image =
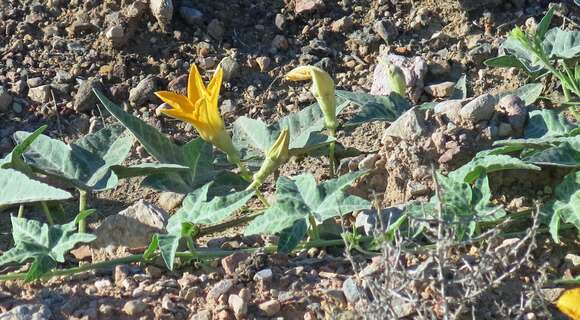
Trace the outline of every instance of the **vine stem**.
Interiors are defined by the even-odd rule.
[[[87,206],[88,197],[88,193],[87,191],[82,189],[78,189],[79,193],[79,212],[86,210]],[[78,220],[78,232],[81,233],[86,233],[86,218],[83,218]]]
[[[66,276],[91,270],[96,269],[110,268],[119,265],[134,263],[144,261],[143,254],[135,254],[129,256],[115,259],[103,262],[84,264],[80,266],[67,269],[53,270],[44,274],[40,279],[47,279],[58,276]],[[254,253],[260,250],[270,253],[277,251],[277,246],[268,246],[264,247],[232,250],[198,249],[193,253],[189,251],[181,252],[177,252],[175,256],[180,258],[189,259],[213,259],[226,257],[236,252]],[[305,243],[296,248],[295,250],[301,250],[313,247],[322,247],[344,245],[343,239],[337,240],[318,240]],[[17,280],[25,280],[27,273],[10,273],[5,275],[0,275],[0,281]],[[160,256],[160,254],[155,254],[150,260]]]
[[[54,224],[54,220],[53,219],[50,211],[46,202],[44,201],[40,202],[42,210],[43,211],[47,219],[47,221],[49,225],[53,225]]]
[[[243,179],[251,183],[253,182],[252,175],[251,173],[244,164],[241,161],[237,163],[237,165],[240,171],[240,173]],[[270,207],[270,205],[266,198],[264,196],[259,189],[259,185],[255,185],[257,186],[254,186],[254,189],[258,198],[266,207]]]

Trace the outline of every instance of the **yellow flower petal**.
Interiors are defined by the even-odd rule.
[[[188,99],[193,102],[197,101],[204,96],[207,95],[205,86],[202,78],[195,64],[192,64],[189,75],[188,80],[188,90],[187,88]]]
[[[176,109],[181,110],[184,112],[191,113],[193,110],[193,104],[184,96],[168,91],[159,91],[154,94],[159,97],[163,101],[172,107]]]
[[[199,124],[198,121],[192,117],[190,113],[187,113],[177,109],[162,109],[164,110],[160,110],[160,112],[170,117],[186,122],[190,123],[196,127],[196,129]]]
[[[286,75],[286,79],[292,81],[299,81],[308,80],[312,78],[311,70],[312,66],[300,66],[296,68],[295,68],[288,73]]]
[[[572,289],[570,289],[564,292],[557,300],[556,305],[561,312],[565,314],[573,320],[580,320],[580,287]]]
[[[223,70],[219,65],[208,87],[208,92],[210,96],[209,106],[208,107],[208,111],[210,115],[209,117],[211,122],[216,124],[220,124],[221,127],[225,127],[219,110],[218,101],[220,91],[223,77]]]

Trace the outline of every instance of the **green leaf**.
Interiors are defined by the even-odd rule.
[[[580,54],[580,31],[567,31],[557,27],[547,31],[543,45],[545,51],[550,59],[572,59],[578,57]]]
[[[450,173],[449,172],[449,177],[458,181],[469,183],[473,182],[480,177],[486,174],[493,172],[504,170],[522,169],[525,170],[541,170],[541,168],[516,158],[506,155],[491,155],[486,153],[475,155],[475,157],[471,161]]]
[[[147,261],[152,259],[155,252],[159,246],[159,241],[158,234],[154,234],[149,245],[143,254],[143,258],[146,262]]]
[[[48,125],[43,125],[36,130],[32,133],[25,139],[16,145],[10,154],[9,154],[4,158],[0,160],[0,168],[12,168],[22,172],[30,175],[32,172],[28,165],[25,164],[22,158],[24,153],[30,146],[35,139],[44,132]]]
[[[184,200],[181,208],[173,215],[170,218],[167,225],[167,229],[170,234],[179,234],[183,222],[194,224],[211,224],[219,222],[230,215],[237,210],[244,206],[250,198],[254,195],[255,191],[251,190],[230,193],[225,196],[217,196],[209,201],[208,194],[214,182],[210,182],[197,190],[189,194]]]
[[[523,159],[524,161],[539,165],[569,167],[580,167],[580,136],[573,137],[571,142],[565,142],[557,146],[539,151]]]
[[[557,242],[559,242],[559,230],[562,223],[574,225],[580,232],[580,171],[575,171],[565,176],[562,182],[555,188],[554,197],[555,199],[547,204],[542,210],[543,214],[550,218],[550,232],[553,238]]]
[[[111,166],[121,164],[129,154],[133,141],[132,137],[126,135],[123,127],[116,125],[102,129],[95,133],[88,135],[74,143],[68,145],[59,140],[42,135],[38,136],[30,145],[24,156],[26,163],[35,169],[43,173],[63,180],[78,188],[89,190],[104,190],[114,187],[118,180],[115,174],[111,171]],[[23,142],[31,135],[26,132],[16,132],[14,136],[16,141]]]
[[[341,90],[337,90],[336,95],[341,98],[358,106],[359,106],[359,109],[351,119],[347,122],[345,126],[354,126],[371,121],[394,121],[403,113],[410,108],[409,102],[403,97],[395,93],[393,93],[388,96],[378,96],[360,92],[354,92]]]
[[[99,92],[95,90],[96,95],[107,110],[132,133],[150,155],[160,162],[154,169],[152,165],[145,165],[137,170],[133,167],[130,171],[120,171],[121,174],[134,175],[140,172],[148,177],[143,181],[143,185],[164,191],[170,191],[180,193],[187,193],[212,180],[220,172],[215,170],[212,164],[213,160],[212,145],[199,138],[193,140],[182,146],[176,145],[163,134],[142,120],[124,111]],[[190,168],[190,172],[185,172],[171,165],[185,166]],[[115,170],[123,170],[116,166]]]
[[[72,249],[79,243],[85,243],[93,241],[96,237],[93,235],[85,233],[76,233],[76,226],[74,221],[63,225],[54,225],[50,226],[34,220],[28,220],[23,218],[11,217],[13,229],[12,234],[14,241],[14,247],[0,257],[0,265],[4,265],[11,262],[21,263],[29,259],[35,259],[29,275],[32,280],[37,278],[54,266],[54,262],[65,262],[64,254]]]
[[[158,234],[157,239],[158,237],[158,242],[161,255],[166,265],[169,270],[173,270],[174,266],[175,257],[181,237],[179,235],[163,234]]]
[[[466,99],[467,97],[467,91],[466,76],[464,73],[456,83],[454,87],[453,91],[449,99],[453,100],[454,99]]]
[[[545,15],[540,22],[537,27],[536,33],[537,37],[541,40],[543,40],[548,30],[555,12],[555,7],[551,7]]]
[[[49,201],[69,199],[73,197],[69,192],[56,188],[39,181],[30,178],[21,172],[11,169],[0,169],[0,206],[19,204],[43,201]]]
[[[299,243],[303,239],[307,232],[308,227],[305,220],[301,219],[296,221],[292,226],[281,231],[277,247],[278,252],[285,253],[290,253]]]
[[[572,124],[568,121],[563,113],[554,110],[544,109],[531,111],[529,114],[529,120],[524,132],[524,138],[538,138],[558,136],[565,135],[578,126]]]
[[[543,83],[530,83],[525,85],[524,85],[515,90],[506,92],[499,94],[499,98],[500,98],[509,94],[518,96],[525,104],[527,106],[533,104],[540,96],[543,90]]]
[[[316,149],[333,141],[334,139],[320,133],[324,128],[324,116],[318,104],[313,104],[296,113],[294,113],[282,118],[277,122],[269,126],[260,120],[256,120],[245,117],[239,117],[233,124],[233,143],[240,150],[243,159],[250,159],[255,158],[262,159],[269,149],[274,143],[283,129],[288,127],[290,135],[289,149],[291,154],[296,155],[307,153],[311,150]],[[337,113],[342,110],[347,103],[339,99],[338,102]]]
[[[246,235],[262,233],[271,234],[276,233],[293,226],[296,221],[301,220],[308,222],[308,218],[311,213],[319,224],[328,219],[357,210],[369,208],[371,204],[364,199],[349,194],[344,191],[358,178],[365,174],[365,172],[353,172],[335,179],[329,180],[317,185],[314,177],[310,174],[303,174],[292,178],[280,177],[277,182],[276,202],[264,212],[264,214],[255,218],[245,230]]]
[[[492,67],[510,68],[514,67],[520,69],[527,70],[526,66],[517,58],[515,56],[509,55],[502,55],[500,56],[488,59],[484,61],[484,65]]]

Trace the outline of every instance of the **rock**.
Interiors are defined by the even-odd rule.
[[[221,41],[225,32],[223,24],[217,19],[213,19],[209,24],[207,28],[207,31],[210,36],[219,41]]]
[[[187,24],[192,25],[198,25],[202,22],[203,18],[203,13],[200,11],[196,9],[184,6],[181,6],[178,10],[179,15]]]
[[[156,19],[158,23],[163,31],[168,31],[173,15],[174,8],[173,4],[173,0],[150,0],[150,7],[152,14]]]
[[[111,41],[112,45],[117,48],[121,47],[126,44],[127,39],[126,36],[125,31],[122,25],[115,25],[110,27],[106,30],[105,35],[106,38]]]
[[[58,83],[69,83],[72,79],[73,78],[69,71],[61,70],[57,70],[56,72],[56,76],[54,77],[54,81],[56,81]]]
[[[272,47],[279,50],[287,50],[289,47],[289,43],[287,39],[282,35],[277,35],[273,38],[272,43]]]
[[[41,86],[30,88],[28,93],[28,97],[33,101],[39,103],[45,103],[51,100],[51,89],[50,85],[41,85]]]
[[[176,307],[176,304],[170,299],[169,295],[164,295],[162,299],[162,301],[161,305],[164,310],[171,312],[175,311]]]
[[[136,316],[142,314],[147,308],[147,304],[140,300],[133,300],[126,302],[122,309],[127,315],[132,316]]]
[[[220,113],[223,115],[229,114],[233,114],[235,112],[236,108],[232,100],[228,99],[225,100],[224,99],[220,106]]]
[[[333,300],[340,305],[345,305],[346,303],[346,299],[344,293],[341,291],[343,290],[333,289],[329,289],[324,292],[324,296],[331,298]]]
[[[23,304],[13,308],[9,311],[0,314],[0,320],[41,320],[50,319],[53,317],[52,313],[48,307],[42,304]]]
[[[459,113],[462,118],[467,121],[474,123],[484,120],[488,120],[492,117],[497,100],[493,95],[485,93],[479,96],[463,106]]]
[[[238,75],[240,69],[240,65],[239,64],[234,58],[228,56],[224,58],[223,58],[220,64],[223,70],[223,80],[225,81],[229,81],[234,78]]]
[[[282,31],[285,29],[286,21],[285,16],[279,13],[275,16],[275,25],[278,29],[278,30]]]
[[[401,69],[405,77],[406,86],[412,100],[417,102],[423,91],[424,79],[428,69],[428,66],[425,60],[421,56],[411,57],[406,57],[393,54],[383,53],[377,58],[378,62],[373,73],[373,80],[370,93],[376,95],[389,95],[394,90],[388,77],[388,72],[389,64],[393,64]]]
[[[572,269],[572,271],[575,275],[579,270],[580,272],[580,255],[572,254],[573,253],[568,253],[564,258],[565,263],[567,263]]]
[[[331,30],[336,33],[341,32],[345,32],[349,31],[352,27],[353,23],[352,18],[349,16],[345,16],[331,23]]]
[[[356,217],[355,223],[355,227],[359,228],[363,228],[365,234],[371,236],[375,230],[380,233],[386,231],[380,229],[381,225],[386,228],[393,223],[400,217],[401,217],[405,208],[405,204],[394,206],[381,209],[381,218],[379,219],[376,209],[369,209],[363,210],[358,213]]]
[[[0,86],[0,113],[3,112],[7,112],[9,109],[12,103],[13,99],[12,95],[2,86]]]
[[[463,106],[463,100],[447,100],[439,103],[435,105],[434,110],[435,114],[445,114],[452,122],[457,123],[461,121],[461,116],[460,118],[459,113]]]
[[[410,141],[414,140],[422,135],[425,130],[424,114],[424,110],[419,109],[416,107],[414,107],[404,113],[387,128],[383,134],[383,139],[382,137],[383,144],[386,144],[387,137],[395,137],[402,140],[406,140]]]
[[[343,283],[342,289],[345,296],[348,302],[352,304],[356,303],[356,302],[362,298],[363,294],[362,290],[356,283],[353,277],[348,277]]]
[[[324,7],[325,5],[323,0],[296,0],[295,5],[295,12],[297,15],[309,13],[320,9]]]
[[[228,300],[228,304],[234,313],[235,317],[238,319],[243,318],[247,313],[248,305],[247,301],[246,301],[239,296],[234,294],[233,294],[229,296]]]
[[[271,63],[271,59],[269,57],[265,56],[261,56],[261,57],[256,58],[256,63],[257,63],[259,67],[261,72],[265,72],[268,71]]]
[[[498,104],[498,108],[506,113],[509,122],[516,136],[522,136],[525,124],[528,117],[528,113],[525,104],[518,96],[512,95],[507,95],[500,99]]]
[[[42,77],[32,77],[34,78],[30,78],[26,81],[29,88],[32,88],[40,86],[43,84],[43,80]]]
[[[67,29],[70,35],[74,36],[78,36],[78,35],[91,33],[99,29],[94,25],[88,22],[79,21],[75,21],[74,23],[70,25]]]
[[[106,217],[101,224],[93,233],[98,237],[91,245],[96,248],[104,248],[110,245],[116,246],[137,247],[143,247],[148,245],[152,235],[159,232],[163,232],[168,216],[166,212],[142,200],[140,200],[126,209],[114,215]]]
[[[375,154],[369,154],[358,163],[358,169],[361,170],[370,170],[374,169],[374,166],[376,162],[380,157],[378,154],[374,153]]]
[[[15,102],[13,102],[12,105],[12,111],[15,113],[19,114],[23,111],[23,107],[21,103]]]
[[[373,26],[373,30],[387,43],[391,43],[398,35],[398,31],[397,29],[390,21],[386,20],[378,20]]]
[[[483,43],[477,45],[473,48],[467,52],[467,56],[472,60],[474,64],[480,65],[487,59],[488,59],[492,57],[492,46],[488,43]]]
[[[73,104],[73,108],[78,112],[86,112],[92,110],[96,106],[99,101],[95,94],[93,93],[93,89],[102,91],[102,85],[100,81],[93,78],[91,78],[86,80],[81,83],[77,92],[75,96]]]
[[[511,125],[509,123],[501,122],[498,127],[498,136],[503,138],[511,136],[513,132]]]
[[[217,300],[221,295],[225,294],[233,287],[234,283],[235,282],[231,279],[225,279],[220,281],[214,285],[212,287],[207,294],[206,299],[209,300]]]
[[[198,312],[190,317],[189,320],[212,320],[212,315],[211,310],[202,310]]]
[[[110,280],[106,279],[102,279],[95,281],[94,285],[97,290],[102,290],[107,289],[112,287],[112,284]]]
[[[170,211],[181,205],[182,202],[185,196],[184,194],[175,193],[173,192],[162,192],[159,197],[158,202],[159,206],[163,209],[167,211]],[[157,114],[157,109],[156,112]]]
[[[254,278],[253,276],[254,281],[264,281],[262,282],[270,281],[273,277],[273,273],[272,269],[268,268],[269,269],[264,269],[259,271],[255,273]]]
[[[441,98],[450,96],[453,93],[455,84],[454,82],[447,81],[441,83],[429,85],[424,87],[425,92],[431,96],[437,98]]]
[[[130,90],[129,95],[129,101],[133,106],[138,107],[143,105],[154,97],[154,93],[158,88],[158,78],[152,75],[149,75],[138,83],[136,87]]]
[[[281,303],[277,300],[269,300],[258,305],[258,308],[266,314],[266,316],[267,316],[271,317],[275,315],[279,312],[281,308]]]
[[[236,252],[222,259],[221,262],[223,268],[226,274],[233,275],[235,274],[235,271],[238,265],[243,261],[244,261],[250,257],[250,254],[245,252]]]

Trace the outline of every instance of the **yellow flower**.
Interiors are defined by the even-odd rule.
[[[330,75],[320,68],[313,66],[301,66],[292,70],[286,75],[286,79],[292,81],[313,80],[311,91],[320,106],[325,118],[325,127],[331,131],[333,136],[338,125],[336,119],[336,108],[335,85]]]
[[[160,99],[172,107],[172,109],[163,109],[161,112],[171,117],[190,123],[195,127],[202,139],[212,144],[227,154],[230,161],[234,163],[239,163],[240,159],[239,154],[233,145],[231,138],[225,129],[224,122],[219,112],[218,101],[223,75],[222,67],[218,67],[209,84],[206,88],[199,72],[196,66],[192,65],[188,79],[187,96],[180,95],[169,91],[159,91],[155,93]]]
[[[286,127],[280,134],[274,144],[270,148],[266,154],[266,158],[263,163],[259,171],[254,174],[253,182],[247,189],[255,188],[259,187],[265,180],[269,175],[277,169],[288,160],[289,156],[289,142],[290,140],[289,131]]]
[[[565,314],[573,320],[580,320],[580,287],[574,288],[566,291],[560,296],[556,302],[556,305],[560,311]]]

